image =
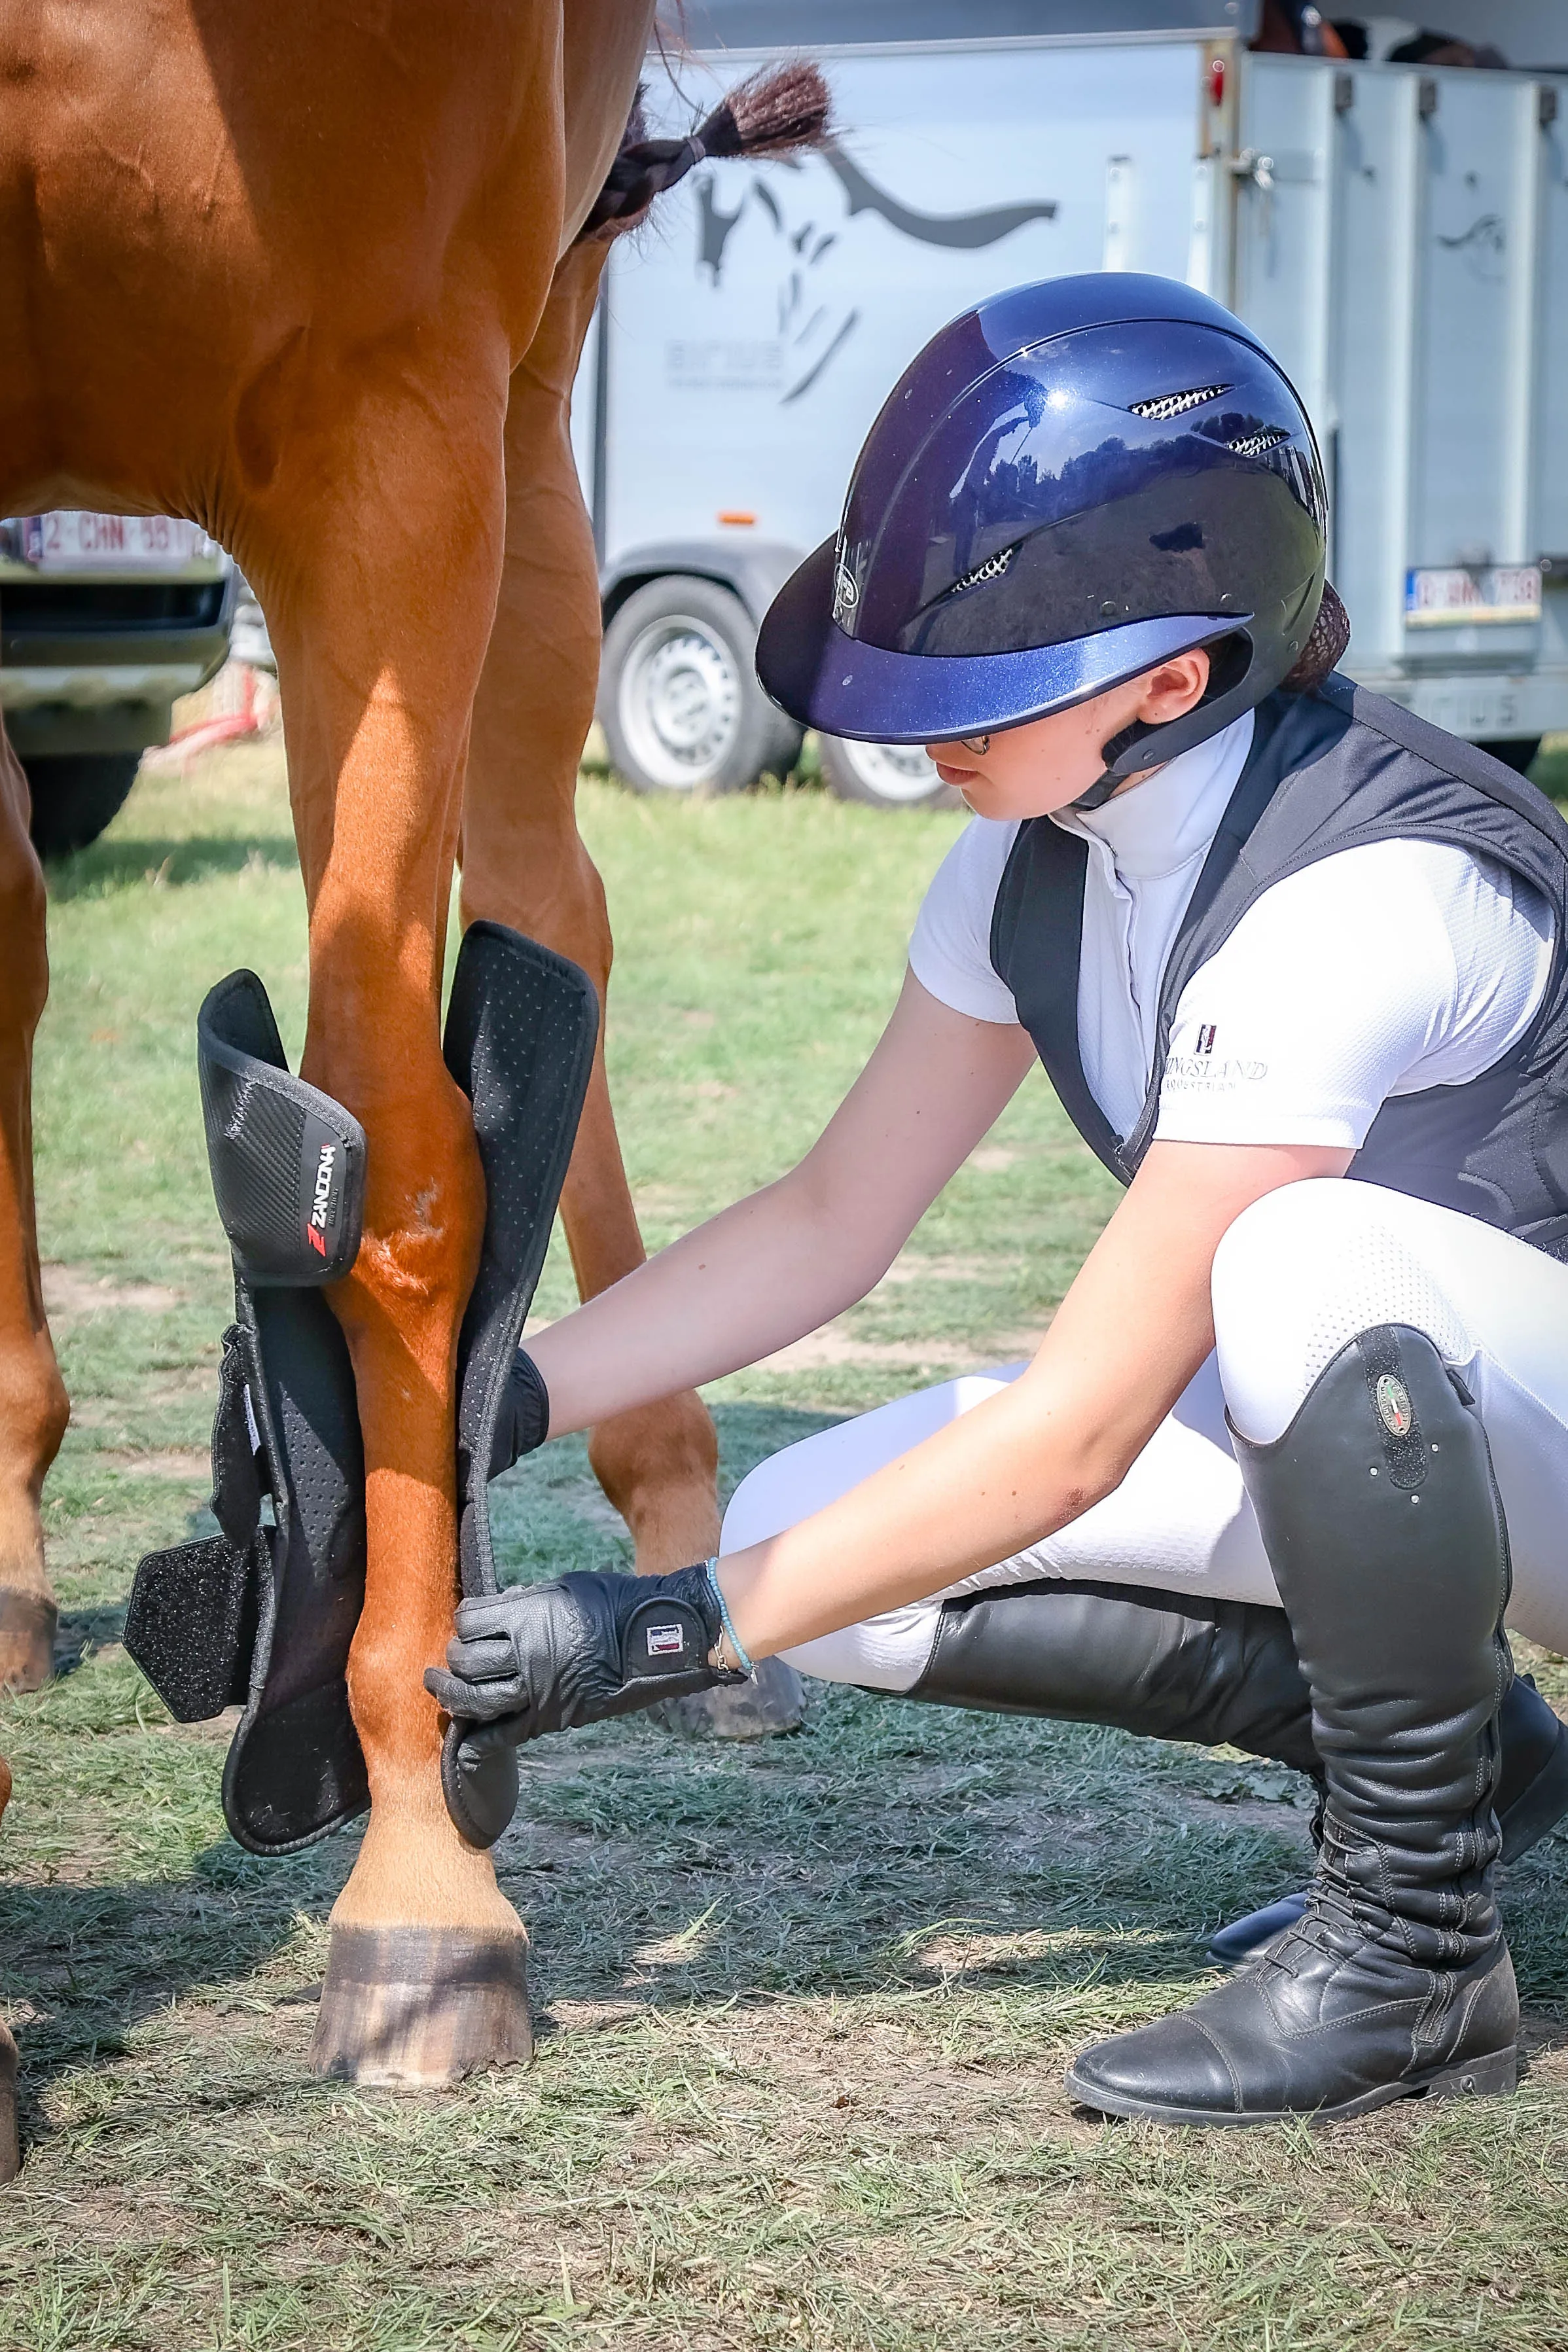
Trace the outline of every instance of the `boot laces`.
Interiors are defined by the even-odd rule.
[[[1329,1953],[1346,1959],[1360,1946],[1378,1938],[1392,1923],[1383,1906],[1372,1904],[1364,1890],[1359,1888],[1348,1866],[1355,1849],[1340,1824],[1325,1808],[1321,1816],[1319,1862],[1302,1916],[1264,1949],[1255,1965],[1294,1976],[1301,1961]]]

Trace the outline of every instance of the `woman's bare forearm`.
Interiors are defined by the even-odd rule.
[[[813,1150],[788,1176],[724,1211],[528,1344],[551,1398],[550,1434],[563,1434],[749,1365],[816,1328],[861,1297],[879,1279],[925,1210],[1005,1106],[1033,1057],[1023,1032],[961,1016],[931,997],[910,975],[871,1059]]]
[[[784,1179],[728,1208],[527,1344],[551,1395],[550,1434],[560,1435],[742,1368],[810,1331],[866,1294],[885,1269],[901,1237],[879,1250],[854,1235],[834,1234],[800,1169]]]

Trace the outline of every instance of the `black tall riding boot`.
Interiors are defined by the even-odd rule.
[[[1235,1747],[1316,1776],[1321,1769],[1312,1741],[1310,1701],[1285,1614],[1276,1608],[1133,1586],[1048,1580],[994,1588],[944,1603],[929,1663],[908,1697],[936,1704],[1106,1725],[1152,1738]]]
[[[1332,1360],[1277,1444],[1236,1445],[1310,1693],[1314,1744],[1324,1767],[1326,1801],[1320,1862],[1304,1916],[1242,1973],[1183,2012],[1084,2053],[1067,2078],[1079,2102],[1106,2113],[1193,2124],[1247,2124],[1300,2114],[1346,2117],[1403,2095],[1505,2091],[1515,2082],[1519,2000],[1490,1884],[1500,1839],[1493,1807],[1499,1764],[1498,1714],[1511,1672],[1502,1625],[1510,1581],[1506,1531],[1483,1428],[1468,1394],[1422,1333],[1386,1325],[1365,1332]]]

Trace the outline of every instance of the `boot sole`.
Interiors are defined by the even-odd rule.
[[[1498,2053],[1386,2085],[1342,2104],[1309,2110],[1288,2109],[1231,2113],[1180,2107],[1097,2090],[1069,2068],[1065,2081],[1074,2102],[1108,2116],[1151,2121],[1189,2127],[1249,2127],[1305,2120],[1311,2126],[1350,2120],[1402,2098],[1503,2095],[1514,2092],[1518,2078],[1518,2044]]]

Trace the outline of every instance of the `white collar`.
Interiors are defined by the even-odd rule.
[[[1052,822],[1103,845],[1118,873],[1143,881],[1176,872],[1207,850],[1245,765],[1254,733],[1254,714],[1249,710],[1221,732],[1166,762],[1131,789],[1118,794],[1091,813],[1068,806],[1053,814]]]

